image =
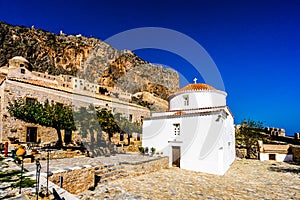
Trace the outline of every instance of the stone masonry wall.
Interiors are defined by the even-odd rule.
[[[293,160],[296,162],[300,162],[300,146],[297,146],[293,145],[292,144],[291,149],[293,156]]]
[[[158,157],[157,159],[148,161],[146,162],[128,163],[126,162],[120,163],[126,168],[124,169],[128,172],[129,176],[136,176],[140,175],[145,174],[163,169],[165,169],[169,167],[169,157]]]
[[[74,167],[68,171],[64,171],[60,172],[57,173],[53,172],[53,175],[49,177],[49,180],[58,185],[60,185],[60,179],[61,175],[63,177],[63,181],[62,188],[73,194],[77,194],[81,192],[85,191],[92,187],[94,187],[95,179],[95,171],[93,167],[84,168],[78,167]]]

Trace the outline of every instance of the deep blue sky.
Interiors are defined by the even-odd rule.
[[[227,101],[235,117],[235,122],[239,123],[245,118],[250,118],[257,121],[263,121],[264,125],[285,128],[288,134],[300,131],[299,119],[300,107],[300,80],[299,76],[300,68],[300,1],[254,0],[223,1],[207,0],[191,1],[187,0],[181,1],[165,1],[159,0],[151,1],[131,0],[121,1],[51,1],[42,3],[42,1],[0,1],[0,20],[15,25],[33,26],[56,33],[61,30],[68,34],[81,34],[85,36],[92,36],[104,40],[113,35],[126,30],[141,27],[162,27],[172,29],[187,35],[195,40],[205,48],[216,64],[222,76],[228,95]],[[159,50],[144,49],[136,51],[137,55],[150,62],[164,64],[178,70],[187,79],[191,82],[194,77],[193,67],[187,61],[172,53]],[[181,87],[186,83],[182,82]]]

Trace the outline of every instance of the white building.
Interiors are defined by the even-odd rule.
[[[225,173],[235,159],[235,133],[233,116],[226,104],[226,93],[218,90],[206,84],[190,84],[169,96],[169,111],[160,113],[153,113],[151,118],[144,118],[143,127],[143,138],[142,143],[143,147],[150,149],[154,147],[156,151],[170,157],[170,166],[176,166],[185,169],[222,175]]]
[[[286,162],[293,161],[293,155],[290,150],[290,145],[286,144],[285,145],[281,144],[263,144],[262,140],[258,142],[259,148],[259,160],[263,161],[272,160],[279,162]]]

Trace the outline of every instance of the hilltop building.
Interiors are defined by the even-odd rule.
[[[227,94],[223,91],[218,90],[208,85],[195,83],[186,86],[173,94],[169,98],[169,108],[168,112],[152,113],[152,117],[144,119],[143,128],[143,136],[142,143],[143,147],[151,149],[153,147],[160,153],[170,157],[169,165],[179,167],[185,169],[222,175],[225,173],[235,159],[235,133],[233,116],[226,104],[226,98]]]
[[[17,138],[21,142],[52,142],[57,140],[57,135],[55,129],[40,126],[35,124],[26,123],[20,120],[15,119],[9,115],[7,108],[8,103],[20,98],[24,98],[26,102],[31,101],[36,101],[43,102],[47,99],[55,102],[73,106],[74,110],[82,106],[88,107],[91,103],[96,108],[106,108],[110,110],[114,113],[120,113],[131,121],[141,121],[144,117],[148,117],[150,113],[149,109],[135,104],[130,103],[131,94],[121,91],[114,92],[111,88],[103,88],[103,86],[88,82],[82,79],[68,75],[63,75],[55,76],[43,73],[33,71],[30,63],[23,57],[18,56],[9,60],[8,65],[0,68],[0,132],[2,141],[8,141],[9,137]],[[62,134],[64,142],[68,143],[72,140],[81,139],[79,133],[65,130]],[[119,98],[114,97],[112,91],[121,97]]]

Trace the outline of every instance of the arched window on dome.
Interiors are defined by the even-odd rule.
[[[183,96],[184,100],[184,106],[188,106],[189,104],[189,96],[187,95],[185,95]]]

